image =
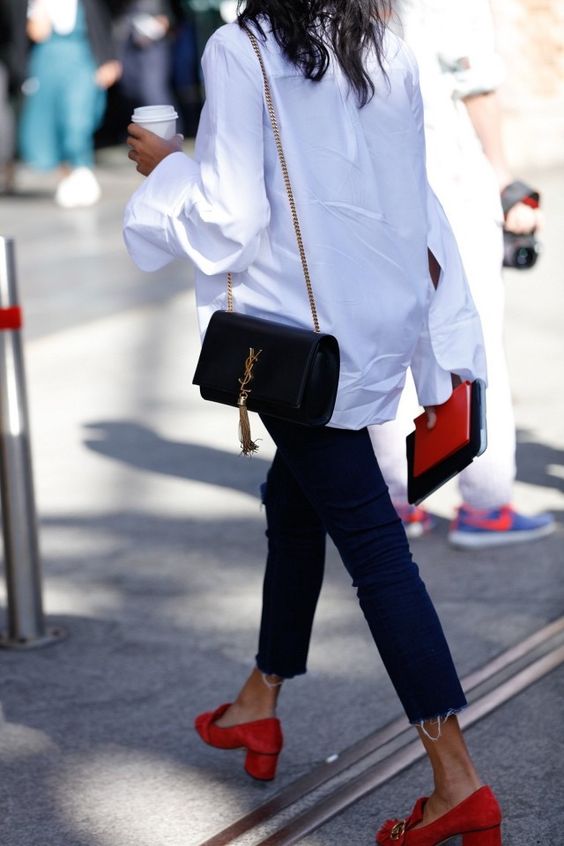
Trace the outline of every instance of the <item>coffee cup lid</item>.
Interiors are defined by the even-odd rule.
[[[166,122],[170,120],[175,120],[179,117],[176,112],[175,112],[164,115],[151,117],[149,116],[132,116],[131,121],[134,123],[145,124]]]
[[[138,107],[134,109],[132,117],[137,119],[146,118],[151,118],[164,117],[168,118],[173,116],[177,116],[174,106],[170,105],[156,105],[150,106]]]

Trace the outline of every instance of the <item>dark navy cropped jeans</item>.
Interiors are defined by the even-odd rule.
[[[356,588],[359,602],[387,671],[411,723],[444,717],[463,708],[466,703],[439,619],[410,552],[403,526],[393,507],[366,429],[356,431],[330,428],[312,429],[264,416],[263,422],[278,448],[268,475],[264,500],[266,506],[268,549],[257,665],[262,672],[288,678],[305,672],[313,619],[323,579],[326,533],[332,538]]]

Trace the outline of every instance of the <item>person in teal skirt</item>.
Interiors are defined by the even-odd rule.
[[[27,32],[32,44],[24,92],[25,96],[20,125],[20,151],[23,161],[43,171],[61,167],[61,178],[54,198],[59,205],[69,208],[92,205],[100,198],[100,188],[93,171],[94,161],[94,134],[103,117],[106,101],[106,89],[119,78],[120,68],[113,52],[109,12],[99,0],[33,0],[28,5]]]

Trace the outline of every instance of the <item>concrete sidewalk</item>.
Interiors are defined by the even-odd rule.
[[[192,730],[193,715],[230,699],[252,663],[256,643],[264,549],[264,520],[257,494],[273,451],[257,420],[260,451],[251,461],[238,457],[236,413],[201,401],[191,381],[198,350],[190,267],[180,264],[153,277],[140,277],[121,250],[118,224],[123,204],[137,177],[110,156],[102,168],[105,197],[99,208],[70,214],[52,208],[48,196],[0,202],[0,230],[17,238],[21,284],[28,328],[27,364],[48,615],[69,630],[68,640],[51,648],[25,653],[0,652],[2,719],[0,726],[0,843],[19,846],[195,846],[319,762],[400,714],[399,704],[370,641],[344,570],[332,549],[312,646],[310,673],[285,689],[281,709],[287,740],[275,785],[260,785],[245,778],[239,753],[225,754],[202,745]],[[557,535],[535,544],[470,554],[451,550],[445,542],[447,521],[458,499],[453,484],[430,503],[441,519],[436,534],[413,547],[439,611],[462,676],[562,613],[564,492],[563,271],[564,176],[560,173],[530,174],[544,189],[547,208],[546,253],[535,272],[507,276],[508,342],[520,443],[516,503],[526,511],[551,509],[560,523]],[[564,676],[562,668],[470,730],[469,739],[485,778],[497,787],[507,815],[504,844],[562,846],[564,780],[560,761],[564,730],[561,707]],[[381,818],[406,811],[430,780],[420,763],[304,841],[310,844],[368,844]]]

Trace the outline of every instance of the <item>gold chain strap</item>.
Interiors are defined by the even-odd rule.
[[[299,252],[311,311],[314,329],[316,333],[320,333],[320,328],[315,300],[298,216],[293,192],[281,139],[278,122],[273,103],[271,91],[263,59],[257,39],[249,30],[245,29],[260,65],[263,78],[265,99],[271,123],[276,147],[291,211],[292,220]],[[227,281],[227,311],[233,311],[233,283],[232,274],[228,272]]]

